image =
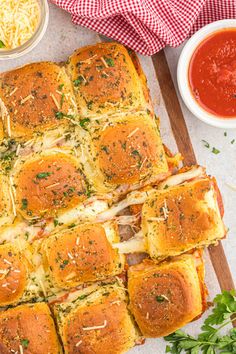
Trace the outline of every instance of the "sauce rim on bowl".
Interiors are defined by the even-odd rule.
[[[213,35],[218,32],[236,29],[236,19],[230,19],[217,21],[205,26],[194,34],[187,42],[184,47],[179,58],[177,70],[177,81],[180,94],[185,104],[190,111],[197,118],[210,125],[217,127],[226,129],[229,128],[236,128],[236,114],[230,117],[217,115],[207,110],[198,103],[193,94],[189,82],[189,64],[192,57],[195,51],[200,44]]]
[[[224,118],[236,118],[236,27],[220,29],[210,34],[198,44],[191,57],[188,67],[188,80],[191,92],[194,98],[202,108],[217,117]]]

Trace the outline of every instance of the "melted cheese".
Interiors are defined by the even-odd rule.
[[[31,38],[36,30],[39,23],[40,15],[40,11],[39,4],[37,0],[1,0],[0,13],[1,22],[0,33],[0,39],[2,43],[6,49],[12,49],[22,45]]]

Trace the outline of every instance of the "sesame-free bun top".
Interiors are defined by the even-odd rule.
[[[193,255],[183,255],[171,261],[158,264],[151,260],[147,260],[137,265],[131,266],[128,272],[128,289],[130,301],[130,309],[143,335],[147,337],[162,337],[174,332],[201,314],[203,310],[202,285],[198,275],[195,258]]]
[[[59,150],[51,150],[31,157],[21,161],[18,165],[18,169],[14,175],[14,182],[16,185],[16,207],[19,213],[24,217],[29,219],[33,217],[40,217],[46,215],[47,217],[54,216],[58,213],[69,210],[81,202],[86,198],[86,187],[85,178],[81,170],[78,162],[76,158],[70,154]]]
[[[121,116],[117,116],[104,121],[99,120],[99,126],[94,122],[94,130],[91,129],[91,136],[97,155],[97,161],[99,169],[104,175],[105,184],[115,185],[124,184],[141,184],[151,180],[163,179],[168,173],[168,167],[157,123],[151,116],[144,112],[142,113],[128,114]]]
[[[35,304],[26,304],[13,308],[7,310],[0,313],[0,350],[1,354],[7,354],[13,351],[19,353],[30,354],[35,353],[40,354],[44,354],[48,353],[53,354],[60,354],[61,351],[54,324],[49,308],[46,303],[37,303]]]
[[[66,354],[86,353],[87,354],[117,354],[124,353],[134,346],[139,336],[127,308],[127,302],[124,289],[112,284],[111,286],[98,286],[96,291],[88,295],[81,295],[77,301],[59,304],[55,308],[59,329]]]
[[[6,136],[15,138],[22,137],[31,137],[34,132],[43,132],[47,129],[55,127],[59,124],[65,124],[69,122],[63,118],[63,114],[74,114],[76,110],[75,102],[71,83],[63,67],[51,62],[40,62],[38,63],[32,63],[8,72],[0,74],[0,101],[4,107],[3,114],[3,120]]]
[[[217,194],[215,190],[214,183],[208,177],[187,182],[183,184],[167,188],[163,190],[157,190],[150,194],[143,206],[142,211],[142,227],[143,231],[146,236],[148,249],[150,256],[156,258],[163,258],[180,254],[194,248],[214,243],[225,236],[225,227],[222,220],[217,200]]]
[[[44,263],[45,269],[49,271],[51,277],[56,286],[64,288],[69,288],[85,282],[94,281],[118,274],[122,272],[124,264],[124,260],[123,256],[119,255],[118,251],[112,248],[112,244],[109,242],[119,240],[116,229],[112,225],[92,224],[86,224],[77,226],[71,229],[67,229],[62,233],[56,234],[46,239],[43,243],[41,251],[44,256]]]
[[[76,50],[68,60],[67,69],[73,83],[79,112],[81,116],[85,117],[103,114],[117,113],[119,111],[130,111],[136,109],[146,109],[147,105],[142,88],[143,83],[137,72],[130,56],[124,46],[117,43],[98,43],[95,45],[89,46]]]
[[[27,262],[23,255],[19,252],[15,246],[10,244],[6,244],[4,245],[0,245],[0,306],[4,306],[14,304],[18,302],[22,298],[26,286],[27,278]]]

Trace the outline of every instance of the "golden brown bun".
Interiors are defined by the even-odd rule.
[[[96,177],[96,184],[100,178],[100,184],[112,187],[122,184],[143,184],[165,178],[169,174],[168,167],[165,157],[164,151],[158,128],[154,119],[148,114],[144,112],[140,113],[128,113],[121,116],[117,115],[107,119],[94,121],[92,126],[89,130],[92,142],[88,144],[90,156],[96,156],[94,169],[102,172],[103,177]]]
[[[13,191],[10,185],[10,182],[8,176],[6,176],[1,170],[0,172],[0,226],[5,225],[3,224],[8,224],[12,223],[14,219],[13,206],[12,201],[13,195]]]
[[[117,43],[98,43],[98,44],[82,48],[75,51],[68,61],[67,70],[74,84],[75,93],[79,112],[81,116],[85,117],[100,114],[108,114],[115,113],[120,110],[125,111],[136,109],[146,109],[147,103],[144,97],[143,92],[142,83],[137,73],[133,63],[125,47]]]
[[[19,170],[14,179],[16,186],[16,206],[19,212],[26,218],[39,217],[45,215],[48,217],[54,216],[60,211],[65,211],[72,208],[82,201],[86,198],[86,186],[84,176],[79,168],[77,160],[71,155],[58,151],[52,151],[29,158],[18,165]]]
[[[50,237],[44,241],[41,252],[45,255],[45,268],[50,272],[53,282],[58,286],[65,288],[73,287],[81,283],[104,279],[109,276],[115,275],[122,272],[124,265],[124,261],[123,257],[119,255],[117,250],[113,249],[107,237],[110,236],[115,242],[118,237],[114,228],[108,226],[106,227],[100,224],[90,224],[86,225],[82,225],[55,235]]]
[[[135,341],[138,339],[138,335],[127,309],[126,298],[123,290],[115,286],[105,286],[103,287],[98,287],[98,290],[84,298],[81,295],[82,300],[73,305],[72,303],[63,304],[55,306],[55,311],[57,315],[58,324],[62,340],[66,354],[74,354],[78,353],[85,354],[117,354],[124,353],[129,349],[135,345]]]
[[[151,257],[158,258],[163,258],[180,254],[191,249],[214,243],[225,236],[225,228],[220,213],[217,201],[217,197],[213,183],[209,178],[204,178],[161,190],[155,191],[148,197],[142,208],[142,215],[143,231],[147,236],[147,246]]]
[[[27,276],[27,263],[23,255],[19,253],[19,252],[15,246],[10,244],[6,244],[4,245],[0,245],[0,306],[4,306],[16,303],[20,300],[23,295],[26,286]]]
[[[151,100],[150,91],[147,85],[147,79],[144,72],[138,57],[136,53],[132,50],[128,49],[128,52],[130,56],[135,67],[136,71],[139,76],[142,86],[143,92],[145,99],[148,104],[148,109],[149,109],[151,114],[153,114],[153,105]]]
[[[0,313],[0,354],[7,354],[12,352],[16,353],[33,354],[44,354],[48,353],[53,354],[59,354],[61,351],[52,317],[48,306],[44,303],[39,303],[35,304],[28,304],[19,306],[15,308],[12,308]]]
[[[197,271],[194,255],[182,255],[174,260],[157,264],[150,260],[143,261],[143,263],[130,267],[128,274],[128,288],[130,300],[130,309],[143,335],[147,337],[160,337],[165,336],[171,333],[185,325],[203,312],[202,295],[202,286]]]
[[[44,130],[68,122],[55,112],[61,112],[65,114],[76,112],[75,102],[71,83],[65,72],[65,69],[52,62],[40,62],[38,63],[29,64],[11,71],[4,73],[0,75],[0,97],[6,109],[6,115],[9,114],[9,122],[6,116],[4,118],[4,129],[8,136],[17,137],[26,136],[30,137],[35,132],[44,132]]]

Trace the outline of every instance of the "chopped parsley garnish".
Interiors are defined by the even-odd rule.
[[[24,198],[21,200],[21,209],[23,210],[27,209],[28,204],[28,200]]]
[[[53,221],[55,228],[59,223],[60,222],[56,219],[54,219]]]
[[[29,340],[27,339],[23,339],[20,341],[23,348],[28,348],[29,342]]]
[[[227,136],[227,132],[224,132],[224,136]]]
[[[77,298],[78,300],[82,300],[86,298],[87,297],[89,296],[85,294],[82,295]]]
[[[130,153],[135,156],[140,156],[140,153],[136,150],[134,150]]]
[[[87,107],[90,111],[92,109],[93,101],[89,101],[88,103],[87,101]]]
[[[63,82],[62,85],[61,83],[58,87],[58,89],[61,91],[64,86]]]
[[[104,59],[109,67],[114,67],[115,65],[114,60],[112,58],[104,57]]]
[[[5,48],[6,47],[2,40],[0,40],[0,48]]]
[[[49,172],[40,172],[42,173],[38,173],[36,176],[37,179],[45,179],[53,173]]]
[[[63,94],[62,92],[60,103],[60,107],[62,108],[64,102],[65,96],[64,92]]]
[[[73,81],[74,85],[77,87],[81,85],[84,81],[83,77],[80,75],[79,75],[77,79]]]
[[[212,153],[217,154],[221,153],[219,152],[221,151],[216,148],[214,146],[212,149]]]
[[[208,354],[214,354],[218,353],[231,354],[235,353],[236,341],[236,329],[231,327],[226,332],[224,329],[235,321],[236,317],[236,301],[235,290],[230,291],[224,291],[216,296],[214,300],[214,307],[212,313],[205,320],[200,333],[198,336],[193,336],[181,330],[179,330],[163,338],[170,343],[166,348],[166,353],[178,354],[182,353],[193,354],[203,353]]]
[[[234,138],[231,142],[231,144],[234,144],[235,140]]]
[[[90,119],[88,118],[83,118],[85,119],[81,119],[79,123],[82,128],[86,130],[87,129],[87,125],[90,121]]]
[[[107,146],[101,146],[101,150],[105,152],[107,154],[109,154],[109,151]]]
[[[203,142],[205,147],[208,148],[210,148],[210,144],[205,140],[202,140],[202,142]]]
[[[157,297],[156,295],[156,301],[159,302],[163,302],[165,299],[162,295],[158,295]]]
[[[65,117],[74,119],[73,118],[75,117],[72,115],[66,114],[60,111],[59,111],[55,112],[55,114],[56,119],[58,119],[59,120],[64,118]]]
[[[73,223],[69,225],[68,228],[69,229],[70,229],[76,226],[76,225],[77,224]]]
[[[64,269],[67,264],[68,266],[69,260],[63,260],[63,262],[60,266],[61,269]]]

